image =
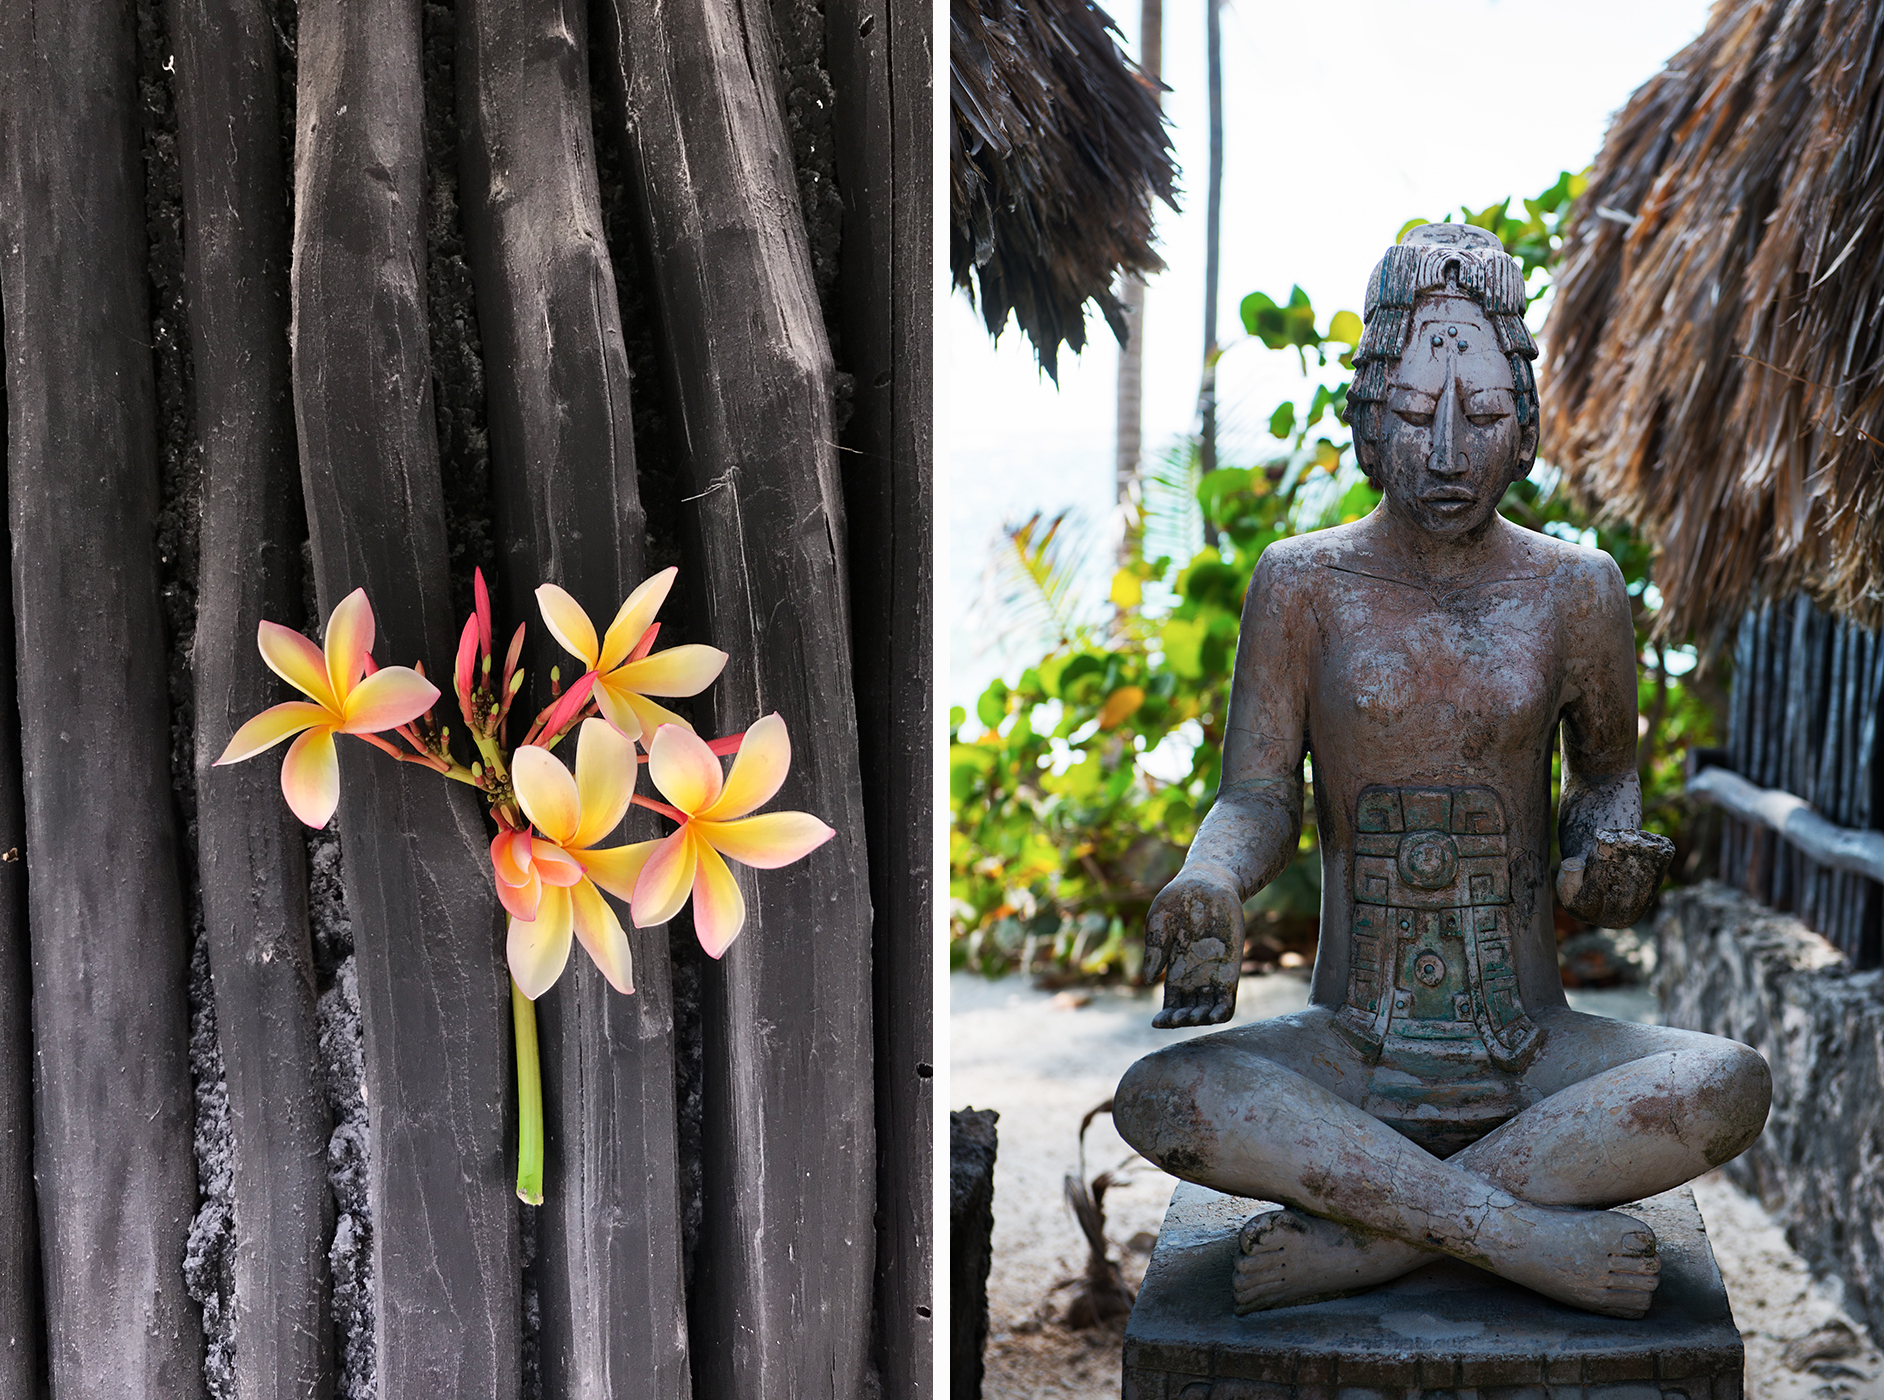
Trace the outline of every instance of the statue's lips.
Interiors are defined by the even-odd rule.
[[[1451,490],[1426,493],[1420,497],[1422,503],[1446,513],[1456,513],[1476,503],[1477,495],[1468,491]]]

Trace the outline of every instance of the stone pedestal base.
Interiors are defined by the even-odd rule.
[[[1611,1319],[1560,1305],[1481,1270],[1449,1260],[1434,1263],[1381,1288],[1353,1297],[1236,1317],[1230,1288],[1238,1229],[1260,1204],[1184,1183],[1176,1189],[1125,1336],[1123,1400],[1677,1400],[1741,1400],[1745,1352],[1692,1193],[1685,1188],[1621,1209],[1648,1224],[1657,1234],[1663,1271],[1651,1311],[1639,1322]]]

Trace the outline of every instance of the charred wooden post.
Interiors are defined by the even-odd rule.
[[[873,902],[879,1214],[875,1358],[885,1394],[918,1397],[930,1394],[932,1242],[930,1224],[932,1111],[931,850],[931,487],[931,16],[878,0],[831,0],[826,9],[826,48],[834,92],[837,181],[845,209],[835,304],[845,368],[854,380],[853,413],[841,443],[854,673]]]
[[[171,787],[166,665],[153,538],[158,495],[140,133],[129,9],[55,2],[0,11],[0,296],[6,313],[9,432],[7,459],[25,814],[24,862],[32,932],[38,1183],[50,1364],[54,1393],[68,1397],[203,1395],[200,1318],[186,1296],[180,1263],[196,1199],[187,1060],[186,954]]]
[[[614,278],[603,234],[590,111],[585,0],[470,0],[459,12],[458,78],[463,204],[484,349],[500,588],[511,621],[532,623],[521,717],[549,702],[548,668],[574,666],[537,623],[534,586],[555,581],[595,612],[599,628],[647,570],[629,410],[629,379]],[[690,1393],[680,1225],[671,985],[665,930],[638,931],[618,907],[635,953],[635,994],[615,993],[586,956],[575,952],[560,983],[538,1002],[549,1176],[538,1224],[541,1364],[545,1394],[599,1400],[629,1392],[652,1400],[684,1400]],[[635,808],[628,829],[640,840],[657,835],[652,818]]]
[[[328,1249],[335,1209],[325,1170],[330,1116],[321,1089],[304,838],[280,794],[274,762],[213,768],[236,727],[283,697],[281,684],[256,652],[255,635],[261,618],[294,625],[302,610],[300,545],[306,531],[293,429],[289,347],[287,191],[278,131],[274,31],[269,7],[251,0],[188,0],[175,11],[179,153],[186,229],[185,278],[203,461],[200,580],[194,652],[199,871],[235,1147],[235,1376],[241,1400],[331,1392],[334,1333],[327,1305]]]
[[[520,1389],[518,1233],[511,1187],[508,996],[483,815],[467,790],[355,744],[343,744],[340,820],[363,1015],[371,1135],[377,1359],[380,1394],[390,1400],[509,1400]],[[328,613],[353,587],[366,587],[378,621],[378,655],[405,665],[420,657],[447,664],[458,630],[449,612],[443,508],[432,400],[425,303],[419,4],[365,5],[309,0],[300,7],[293,272],[293,375],[298,436],[321,612]]]
[[[741,884],[750,914],[746,932],[704,980],[706,1204],[691,1318],[696,1385],[703,1394],[852,1398],[864,1385],[874,1276],[875,1134],[872,1053],[871,921],[848,626],[841,496],[832,435],[832,358],[812,284],[805,232],[776,89],[777,56],[767,7],[738,0],[610,0],[609,50],[626,99],[620,117],[624,148],[643,203],[643,236],[655,269],[656,299],[687,449],[689,550],[706,635],[733,658],[709,694],[718,731],[740,730],[769,711],[787,716],[793,741],[793,768],[776,804],[817,812],[839,835],[807,860]]]
[[[33,1065],[29,993],[31,973],[24,866],[20,856],[26,844],[16,702],[11,543],[6,530],[0,527],[0,1198],[13,1204],[0,1217],[0,1334],[8,1343],[0,1352],[0,1394],[30,1396],[39,1382],[41,1354],[40,1280],[33,1170]],[[5,472],[0,465],[0,520],[4,520]],[[0,424],[5,422],[5,385],[0,375]],[[0,463],[4,463],[5,442],[0,436]],[[4,345],[4,326],[0,324],[0,345]]]

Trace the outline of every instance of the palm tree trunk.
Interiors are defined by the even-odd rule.
[[[1123,280],[1120,299],[1129,337],[1121,349],[1117,380],[1117,421],[1115,474],[1116,500],[1122,513],[1131,503],[1142,457],[1142,403],[1143,341],[1146,285],[1142,277],[1129,273]],[[1156,93],[1161,73],[1163,0],[1142,0],[1138,65]],[[1123,567],[1136,551],[1135,531],[1128,526],[1121,534],[1118,563]]]
[[[1217,466],[1216,365],[1219,352],[1217,337],[1217,312],[1220,272],[1220,226],[1223,152],[1221,0],[1206,0],[1209,133],[1210,146],[1206,218],[1206,271],[1204,321],[1204,362],[1199,398],[1201,472],[1207,474]],[[1207,543],[1215,546],[1217,531],[1208,520],[1204,521]]]

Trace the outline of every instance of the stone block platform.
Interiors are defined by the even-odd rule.
[[[1661,1281],[1647,1317],[1633,1323],[1572,1309],[1470,1266],[1445,1259],[1363,1295],[1236,1317],[1229,1290],[1238,1229],[1261,1204],[1183,1183],[1173,1195],[1124,1342],[1123,1400],[1678,1400],[1742,1400],[1744,1350],[1699,1212],[1686,1187],[1621,1209],[1656,1231],[1662,1263]]]

